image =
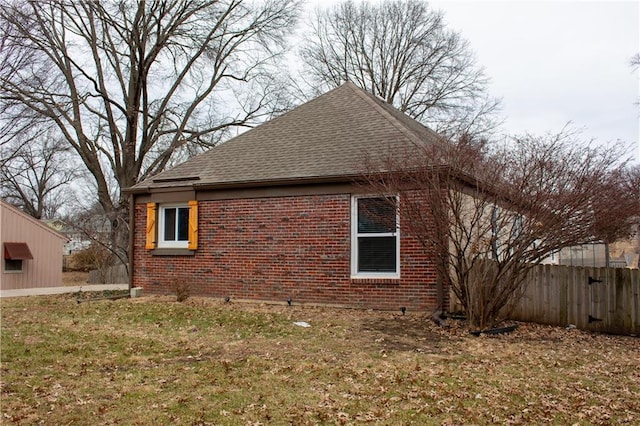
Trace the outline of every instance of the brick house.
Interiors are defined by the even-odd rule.
[[[402,200],[397,199],[399,214],[388,201],[395,194],[370,194],[358,180],[362,175],[365,159],[374,159],[395,151],[408,151],[417,144],[443,143],[437,134],[351,83],[347,83],[327,93],[167,171],[127,189],[132,201],[131,286],[144,288],[145,294],[171,294],[176,281],[189,283],[191,294],[234,299],[303,303],[395,310],[405,307],[410,310],[429,310],[446,307],[446,291],[437,292],[435,260],[402,226]]]

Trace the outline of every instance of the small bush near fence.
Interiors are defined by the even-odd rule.
[[[97,244],[94,244],[85,249],[68,256],[65,256],[64,265],[65,270],[72,271],[83,271],[87,272],[92,270],[105,268],[109,265],[111,254],[107,249]]]

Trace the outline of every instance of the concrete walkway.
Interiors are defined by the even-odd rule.
[[[88,285],[78,286],[50,287],[46,288],[17,289],[7,290],[0,290],[0,298],[11,297],[33,296],[44,295],[50,295],[68,293],[95,291],[112,290],[129,290],[129,284],[86,284]]]

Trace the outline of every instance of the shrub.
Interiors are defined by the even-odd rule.
[[[184,279],[174,279],[172,286],[176,294],[177,300],[178,302],[182,302],[188,299],[190,295],[190,284]]]
[[[100,270],[103,269],[110,264],[111,258],[111,254],[108,249],[97,244],[92,244],[91,246],[70,256],[70,260],[68,269],[73,270],[80,270],[85,272],[96,269]]]

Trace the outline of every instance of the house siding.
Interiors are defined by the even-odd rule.
[[[436,308],[436,274],[432,256],[425,255],[423,247],[418,240],[401,232],[401,279],[352,279],[350,272],[351,240],[351,194],[338,194],[271,197],[199,201],[198,236],[198,249],[193,256],[158,256],[145,249],[146,206],[138,201],[135,207],[135,224],[132,286],[143,287],[146,294],[175,294],[173,287],[178,280],[190,285],[190,294],[224,298],[284,302],[290,297],[297,303],[338,305],[348,307],[396,310],[403,306],[411,310],[423,310]]]

